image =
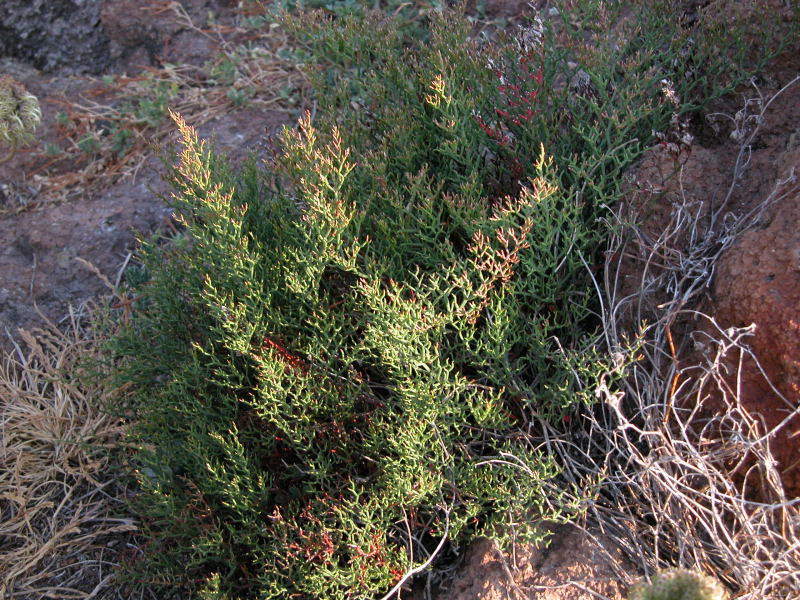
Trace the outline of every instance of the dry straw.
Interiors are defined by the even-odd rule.
[[[135,527],[132,519],[117,514],[124,491],[111,474],[111,454],[122,434],[118,421],[101,412],[100,404],[119,394],[100,383],[80,378],[79,361],[96,356],[100,345],[72,318],[67,333],[58,333],[54,327],[34,334],[20,330],[20,337],[27,350],[15,342],[13,352],[5,355],[0,366],[0,597],[10,599],[66,598],[71,599],[112,598],[115,559]]]

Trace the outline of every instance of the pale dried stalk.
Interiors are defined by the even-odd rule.
[[[748,213],[734,218],[721,212],[731,199],[728,192],[722,206],[715,209],[681,196],[674,205],[670,220],[655,238],[617,214],[623,232],[611,243],[603,282],[594,281],[602,301],[603,339],[597,341],[617,357],[639,355],[616,392],[609,385],[615,373],[608,373],[597,385],[598,406],[582,415],[568,433],[543,425],[545,447],[566,467],[566,481],[578,487],[595,480],[595,500],[587,504],[587,522],[617,543],[647,576],[670,565],[703,570],[725,582],[740,600],[797,600],[800,596],[800,498],[787,499],[768,439],[800,416],[800,408],[786,400],[786,417],[771,430],[741,403],[739,389],[745,359],[762,369],[746,342],[754,327],[723,329],[713,318],[694,309],[711,280],[718,260],[743,232],[759,223],[768,207],[797,190],[794,173],[777,182],[772,193]],[[694,342],[700,358],[691,366],[681,365],[671,327],[677,322],[695,322]],[[620,295],[620,264],[611,260],[620,256],[635,257],[641,266],[637,290],[625,298]],[[732,177],[736,183],[746,175],[748,145],[753,141],[771,101],[760,101],[761,110],[742,144]],[[639,346],[632,352],[622,330],[646,321],[651,323],[641,330]],[[759,501],[744,487],[743,481],[758,481]],[[636,575],[618,569],[620,580],[630,583]]]
[[[109,452],[117,443],[122,431],[119,422],[102,411],[100,404],[116,392],[79,379],[76,367],[78,359],[98,352],[98,346],[73,318],[67,333],[59,333],[54,328],[33,334],[21,330],[20,335],[28,351],[15,344],[16,352],[3,357],[0,378],[0,597],[9,599],[60,598],[88,599],[99,596],[111,597],[115,552],[108,544],[121,548],[128,533],[136,529],[133,519],[114,515],[125,491],[113,480]]]

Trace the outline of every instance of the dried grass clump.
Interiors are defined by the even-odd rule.
[[[0,367],[0,597],[10,599],[58,598],[81,599],[116,596],[111,592],[116,555],[125,545],[126,536],[136,529],[133,519],[115,515],[125,491],[115,480],[111,471],[112,455],[122,434],[119,422],[101,411],[100,406],[119,394],[94,378],[82,378],[78,361],[95,356],[100,350],[98,342],[73,318],[65,334],[53,328],[33,333],[20,330],[20,337],[27,350],[15,343],[15,351],[4,355]]]
[[[10,158],[17,147],[31,142],[34,138],[34,133],[41,120],[41,112],[37,98],[26,90],[23,86],[8,75],[0,76],[0,143],[11,145],[11,153],[4,157],[0,157],[0,163],[4,162]]]

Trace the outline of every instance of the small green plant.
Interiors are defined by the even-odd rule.
[[[235,107],[240,107],[245,105],[252,94],[251,90],[245,89],[230,88],[226,95],[233,105]]]
[[[157,128],[167,116],[170,103],[178,94],[179,88],[177,84],[171,81],[153,80],[145,89],[143,93],[135,100],[132,106],[132,123]]]
[[[134,142],[135,133],[131,128],[125,127],[117,126],[112,129],[111,136],[112,142],[111,149],[113,153],[119,157],[124,156],[132,146]]]
[[[721,584],[711,577],[698,572],[684,569],[668,569],[658,573],[648,582],[644,582],[634,587],[628,595],[628,600],[725,600],[729,596]]]
[[[29,144],[35,139],[34,134],[41,120],[41,112],[38,99],[10,76],[6,75],[0,77],[0,143],[8,144],[12,148],[6,156],[0,158],[0,163],[9,160],[18,147]]]
[[[72,126],[72,121],[67,113],[63,111],[59,111],[56,115],[56,121],[59,126],[66,128]]]
[[[97,154],[101,150],[101,145],[97,135],[93,132],[86,132],[77,142],[77,146],[84,154],[89,156]]]
[[[208,63],[205,67],[208,73],[207,80],[207,85],[218,86],[231,86],[236,81],[238,74],[237,64],[238,62],[237,57],[234,53],[233,55],[223,55],[218,60]]]
[[[47,156],[54,157],[60,156],[64,151],[58,144],[47,142],[44,147],[44,151]]]

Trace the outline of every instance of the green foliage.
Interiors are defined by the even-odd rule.
[[[167,117],[170,101],[178,95],[178,85],[174,82],[153,78],[145,80],[142,93],[128,101],[123,103],[119,110],[123,113],[129,115],[130,121],[134,126],[143,126],[155,128]]]
[[[517,382],[510,349],[521,342],[514,323],[523,307],[510,302],[516,266],[527,252],[535,214],[557,191],[546,181],[548,161],[539,161],[540,177],[516,199],[477,208],[478,197],[449,198],[454,213],[462,204],[478,219],[462,248],[432,232],[442,209],[434,206],[435,182],[423,173],[410,179],[402,207],[385,205],[407,238],[396,244],[372,240],[373,212],[357,185],[356,166],[335,129],[323,140],[307,119],[283,135],[284,152],[276,169],[292,187],[271,189],[254,164],[246,168],[239,184],[180,120],[184,148],[176,176],[176,202],[191,243],[146,248],[147,269],[131,276],[141,294],[127,334],[116,341],[118,351],[131,358],[125,378],[139,386],[136,405],[142,512],[160,547],[163,570],[177,578],[187,567],[194,578],[215,575],[214,584],[233,596],[355,598],[389,588],[430,553],[443,535],[455,541],[482,534],[509,535],[508,524],[515,524],[520,539],[537,537],[525,524],[533,517],[549,516],[544,488],[556,473],[551,461],[532,445],[523,431],[535,412],[549,406]],[[411,242],[413,229],[427,237]]]
[[[94,155],[100,151],[101,146],[96,134],[92,132],[88,132],[79,139],[77,143],[78,148],[86,155]]]
[[[46,143],[44,147],[44,151],[47,156],[53,157],[58,156],[62,154],[63,150],[58,144],[50,143]]]
[[[237,58],[235,55],[221,55],[216,61],[210,62],[205,65],[205,69],[208,74],[206,83],[211,86],[217,85],[224,86],[232,86],[238,77]]]
[[[230,88],[226,95],[233,105],[235,107],[240,107],[246,104],[247,101],[252,92],[246,89],[242,89]]]
[[[112,142],[111,145],[111,149],[114,154],[121,157],[125,155],[134,143],[135,132],[130,128],[114,125],[110,134]]]
[[[634,587],[628,596],[629,600],[723,600],[727,599],[727,594],[720,583],[707,575],[683,569],[669,569],[660,572],[653,577],[651,581],[642,583]]]
[[[612,366],[590,343],[595,321],[589,275],[604,236],[603,213],[618,197],[622,172],[650,142],[651,132],[696,105],[679,100],[693,93],[674,29],[661,30],[638,14],[644,36],[623,40],[584,60],[561,38],[578,39],[586,30],[540,23],[496,42],[477,43],[466,19],[449,11],[425,21],[425,47],[407,43],[417,33],[378,13],[351,11],[286,17],[313,66],[318,115],[284,131],[274,160],[265,166],[251,162],[235,173],[177,116],[183,151],[172,175],[179,236],[143,243],[143,267],[127,278],[134,300],[125,331],[115,340],[120,382],[133,386],[132,418],[140,494],[136,504],[157,552],[147,557],[142,570],[211,598],[371,598],[397,584],[447,541],[452,547],[480,535],[534,540],[537,519],[565,519],[576,511],[557,492],[558,469],[532,437],[543,418],[555,424],[591,399],[591,382]],[[676,82],[666,95],[662,79]]]

